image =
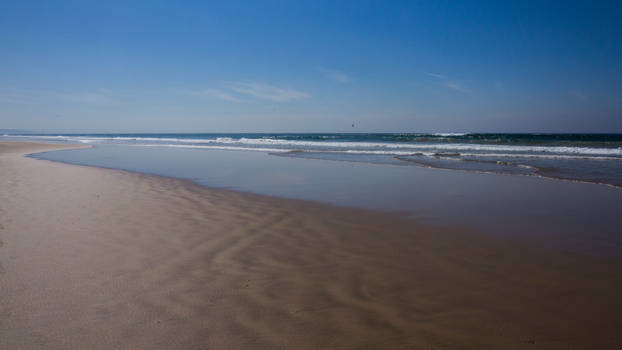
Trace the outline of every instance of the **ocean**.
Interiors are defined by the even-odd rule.
[[[5,134],[4,138],[55,141],[97,145],[114,144],[140,147],[173,148],[205,150],[225,150],[262,152],[285,157],[402,165],[465,171],[541,177],[554,179],[587,182],[622,187],[622,134],[502,134],[452,133],[378,133],[374,134],[344,133],[328,133],[298,134],[284,133],[262,134],[237,133],[221,134],[199,133],[171,134],[167,133],[139,134]]]

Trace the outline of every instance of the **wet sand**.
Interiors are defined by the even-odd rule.
[[[538,248],[457,229],[428,227],[396,215],[208,188],[182,180],[30,159],[24,154],[67,146],[25,143],[0,143],[0,349],[230,349],[285,348],[289,349],[434,348],[526,348],[530,349],[613,348],[621,345],[622,271],[620,262]]]

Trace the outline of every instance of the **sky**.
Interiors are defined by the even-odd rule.
[[[18,129],[42,132],[488,132],[622,132],[622,3],[618,1],[476,1],[245,1],[147,1],[143,2],[111,1],[5,1],[0,2],[0,129]]]

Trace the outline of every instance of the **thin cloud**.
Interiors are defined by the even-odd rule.
[[[319,67],[318,66],[317,71],[321,73],[326,77],[332,80],[342,83],[347,83],[351,81],[350,77],[344,72],[343,71],[326,69],[326,68]]]
[[[308,93],[290,89],[286,89],[264,84],[252,82],[235,82],[228,84],[227,88],[237,93],[247,95],[261,99],[269,100],[279,102],[284,102],[294,100],[309,98],[311,97]]]
[[[460,92],[463,92],[466,93],[471,91],[467,89],[458,83],[449,81],[450,82],[445,82],[443,85],[449,88]]]
[[[197,91],[186,91],[186,94],[193,96],[206,97],[210,97],[226,101],[233,102],[241,102],[243,101],[226,92],[218,89],[209,88],[209,89]]]
[[[443,80],[447,79],[447,77],[443,75],[434,73],[426,72],[425,74],[432,77],[439,79],[443,79]]]
[[[426,72],[425,74],[427,75],[443,81],[441,84],[446,87],[460,92],[467,93],[471,91],[460,84],[454,81],[450,81],[448,77],[444,75],[435,73]]]

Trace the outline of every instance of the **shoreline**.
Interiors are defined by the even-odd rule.
[[[25,157],[24,149],[7,151],[0,142],[0,229],[0,316],[0,348],[250,348],[263,347],[306,348],[390,348],[421,347],[446,348],[559,348],[593,346],[614,346],[622,340],[618,330],[622,322],[616,311],[622,307],[620,262],[535,247],[452,228],[429,227],[391,213],[207,187],[188,180],[127,171],[61,163]],[[22,147],[62,149],[67,145],[21,143]]]
[[[254,150],[286,156],[303,152],[337,153],[344,152],[342,158],[304,156],[299,158],[340,160],[371,164],[377,162],[364,160],[364,155],[355,160],[348,159],[350,152],[363,155],[368,150],[370,155],[385,154],[393,160],[432,169],[457,170],[482,174],[488,174],[532,176],[536,178],[583,183],[601,184],[613,187],[622,188],[616,172],[622,171],[617,163],[622,155],[615,146],[606,143],[619,141],[620,135],[613,134],[597,143],[589,144],[582,138],[576,139],[564,134],[566,139],[548,144],[530,144],[526,142],[532,138],[523,139],[528,135],[505,134],[499,135],[510,139],[517,137],[524,142],[497,143],[485,137],[479,142],[460,136],[454,140],[457,144],[441,142],[436,144],[400,143],[403,139],[394,134],[382,134],[386,138],[368,139],[369,143],[361,142],[360,137],[353,140],[344,136],[342,142],[328,143],[314,139],[311,134],[196,134],[196,138],[188,138],[188,134],[156,134],[146,133],[144,134],[96,134],[6,135],[7,137],[26,138],[30,137],[49,138],[86,143],[98,143],[102,140],[135,143],[145,146],[159,146],[175,148],[207,148],[213,150],[234,150],[249,151]],[[583,163],[587,161],[606,162],[599,173],[588,172]],[[407,149],[413,147],[410,152],[393,154],[389,151],[370,149],[371,145],[393,149]],[[486,148],[488,152],[471,154],[463,147]],[[430,148],[438,148],[434,153],[420,152],[422,146]],[[409,134],[413,141],[421,142],[422,134]],[[494,153],[494,147],[500,147],[508,153]],[[451,164],[442,164],[447,160],[458,161]],[[456,147],[454,151],[445,151],[449,146]],[[493,169],[491,164],[503,165],[499,168]],[[333,150],[322,149],[331,145],[335,146]],[[281,142],[287,144],[290,148],[282,148]],[[414,156],[422,156],[421,159],[407,159]],[[478,166],[463,166],[467,163],[480,165]],[[494,134],[481,134],[490,138]],[[263,136],[272,141],[266,143]],[[388,136],[393,142],[385,142]],[[528,171],[516,170],[519,168],[531,170]],[[361,134],[358,136],[368,136],[371,134]],[[578,134],[586,137],[595,136]],[[383,160],[378,164],[386,164]],[[440,160],[441,164],[434,164]]]

